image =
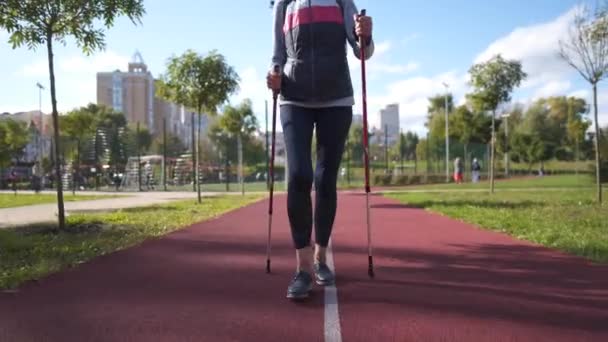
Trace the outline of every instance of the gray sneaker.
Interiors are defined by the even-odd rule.
[[[333,285],[335,281],[335,276],[329,268],[326,263],[316,262],[313,267],[315,275],[316,283],[322,286]]]
[[[312,290],[312,278],[310,274],[304,271],[300,271],[295,275],[290,284],[287,291],[287,298],[294,299],[298,299],[307,298]]]

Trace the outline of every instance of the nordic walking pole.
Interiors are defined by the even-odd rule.
[[[269,169],[270,189],[269,187],[270,195],[269,199],[268,224],[267,251],[266,272],[270,274],[270,265],[271,261],[270,257],[271,253],[271,229],[272,225],[273,203],[274,179],[274,168],[275,146],[275,141],[277,106],[277,102],[278,92],[273,90],[273,103],[272,126],[272,132],[271,155]],[[280,71],[279,66],[275,65],[273,72],[277,75]]]
[[[369,178],[369,158],[367,112],[366,77],[365,60],[365,37],[359,37],[360,55],[362,79],[362,96],[363,118],[363,136],[365,177],[366,205],[367,230],[368,246],[368,274],[372,279],[374,276],[373,261],[371,237],[370,209],[369,198],[370,191]],[[366,10],[362,8],[360,16],[366,16]]]

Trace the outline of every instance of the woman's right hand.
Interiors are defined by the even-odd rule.
[[[267,76],[267,87],[277,93],[280,92],[281,86],[281,82],[282,78],[280,72],[278,73],[271,71],[270,71]]]

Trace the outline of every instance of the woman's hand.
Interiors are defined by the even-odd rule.
[[[275,92],[280,92],[281,86],[281,79],[282,81],[281,73],[277,73],[272,71],[270,71],[267,76],[267,87]]]
[[[368,16],[365,16],[355,15],[355,32],[357,36],[361,37],[368,38],[372,36],[372,28],[373,24],[372,22],[372,18]]]
[[[268,88],[276,92],[279,92],[281,88],[281,74],[276,74],[272,72],[269,72],[267,76],[267,84]]]

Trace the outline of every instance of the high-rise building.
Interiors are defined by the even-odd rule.
[[[124,113],[128,123],[139,123],[145,126],[153,134],[157,134],[158,123],[155,122],[155,113],[154,109],[155,101],[155,95],[154,78],[144,62],[140,53],[136,52],[133,57],[132,61],[128,64],[128,72],[122,72],[118,70],[111,72],[99,72],[97,75],[97,104],[110,107],[117,111]]]
[[[388,104],[385,109],[381,109],[380,113],[381,125],[380,129],[384,135],[386,129],[388,136],[389,144],[393,143],[397,140],[400,130],[399,108],[399,104]]]

